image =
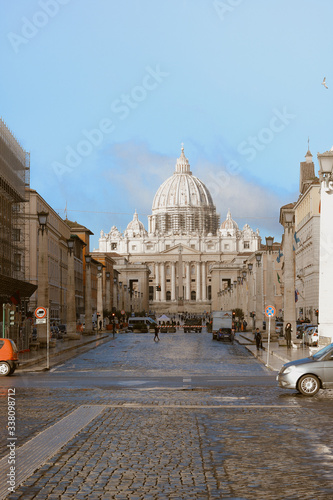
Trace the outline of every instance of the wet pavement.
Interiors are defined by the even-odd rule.
[[[17,438],[18,483],[8,499],[157,499],[296,499],[317,500],[333,498],[333,441],[330,430],[333,400],[333,391],[320,391],[314,398],[305,398],[295,391],[278,389],[275,379],[276,372],[265,366],[264,351],[257,358],[247,349],[252,349],[251,339],[243,339],[246,345],[212,342],[209,334],[185,334],[179,333],[161,335],[161,342],[155,343],[150,335],[124,334],[77,356],[54,366],[50,372],[33,372],[31,366],[17,372],[14,376],[1,379],[1,412],[6,409],[8,389],[15,389]],[[7,469],[6,429],[2,429],[0,455],[2,468]],[[32,471],[22,465],[31,462]],[[284,351],[277,351],[280,357],[285,356]]]

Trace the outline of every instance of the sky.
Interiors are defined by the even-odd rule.
[[[318,170],[317,153],[329,150],[333,145],[332,122],[333,69],[332,64],[333,33],[331,25],[333,2],[327,0],[101,0],[0,0],[1,67],[0,90],[0,115],[19,142],[31,155],[30,185],[62,216],[77,221],[92,230],[91,248],[97,248],[100,231],[108,232],[113,225],[124,232],[136,209],[146,228],[155,193],[164,180],[172,175],[183,144],[193,174],[205,183],[211,194],[222,222],[229,208],[240,229],[247,223],[255,230],[259,228],[262,239],[270,235],[281,241],[282,227],[279,223],[280,207],[299,198],[299,166],[309,147]],[[321,84],[325,76],[328,90]]]

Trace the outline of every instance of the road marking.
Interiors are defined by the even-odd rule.
[[[44,463],[49,459],[63,446],[88,424],[100,414],[106,407],[98,405],[94,406],[83,405],[75,410],[55,424],[43,431],[20,447],[15,449],[15,462],[20,465],[16,469],[15,490]],[[9,492],[7,483],[10,466],[8,462],[9,454],[0,460],[0,500],[7,498]],[[18,441],[14,441],[17,447]],[[10,443],[10,437],[7,442]]]

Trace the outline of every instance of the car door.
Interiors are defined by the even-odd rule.
[[[324,376],[323,383],[326,389],[327,388],[333,388],[333,348],[327,355],[324,360],[323,362],[324,366]]]

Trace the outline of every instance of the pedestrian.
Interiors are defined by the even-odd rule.
[[[99,323],[100,330],[102,330],[102,320],[100,320]]]
[[[255,338],[257,350],[259,350],[262,345],[262,336],[260,331],[259,328],[257,328],[255,334]]]
[[[113,339],[115,337],[116,329],[115,320],[113,319],[112,329],[113,331]]]
[[[287,323],[285,329],[285,336],[287,344],[287,348],[291,348],[291,336],[292,328],[290,323]]]
[[[157,325],[155,325],[155,333],[154,340],[155,342],[160,340],[159,337],[158,332],[159,334],[159,326]]]
[[[247,323],[245,319],[243,322],[243,331],[246,331]]]

